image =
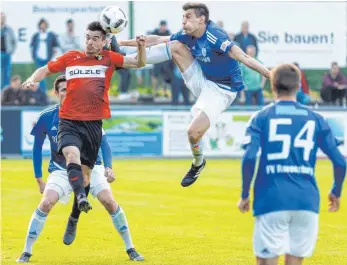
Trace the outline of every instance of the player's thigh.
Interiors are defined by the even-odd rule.
[[[68,120],[64,119],[60,119],[59,123],[58,134],[58,152],[61,154],[65,153],[64,154],[65,158],[71,152],[75,154],[79,158],[80,153],[79,150],[81,150],[82,144],[82,140],[81,138],[75,121]],[[77,147],[78,151],[75,151]]]
[[[312,256],[316,243],[318,236],[319,225],[319,221],[318,214],[310,211],[292,211],[292,221],[289,228],[289,251],[287,254],[297,257],[303,258]]]
[[[206,80],[205,76],[202,71],[200,64],[194,59],[190,65],[185,71],[181,71],[185,84],[195,97],[198,98],[200,95],[205,84]]]
[[[48,192],[50,190],[55,191],[58,195],[58,200],[63,203],[67,203],[69,200],[69,196],[72,191],[73,191],[68,179],[68,175],[66,170],[57,170],[55,171],[54,171],[49,175],[45,189],[45,192]]]
[[[108,190],[112,191],[111,190],[110,184],[107,181],[107,179],[104,174],[105,172],[104,166],[102,165],[96,165],[93,169],[91,173],[90,192],[93,196],[93,197],[98,198],[98,195],[101,191]]]
[[[182,43],[178,41],[172,41],[167,45],[169,45],[173,60],[177,65],[182,73],[183,73],[188,70],[191,66],[194,60],[190,50]]]
[[[94,166],[97,159],[98,153],[100,148],[102,136],[102,121],[86,121],[88,122],[83,122],[83,124],[81,124],[81,128],[80,132],[82,140],[81,159],[81,164],[93,169]]]
[[[288,245],[288,237],[290,218],[290,214],[286,211],[280,211],[276,212],[273,212],[258,216],[255,219],[255,225],[253,239],[253,246],[255,255],[260,258],[265,259],[272,259],[284,254],[286,252]]]
[[[203,111],[209,119],[211,127],[217,122],[220,116],[225,110],[229,108],[236,98],[237,92],[224,91],[215,83],[209,80],[205,80],[202,86],[202,90],[195,104],[191,110],[194,117],[198,111]]]

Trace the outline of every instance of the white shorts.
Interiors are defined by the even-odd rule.
[[[56,170],[49,175],[45,189],[50,189],[56,191],[59,195],[59,201],[63,203],[68,203],[70,195],[73,191],[68,179],[68,175],[66,170]],[[107,181],[106,177],[104,175],[104,165],[96,165],[92,171],[91,175],[90,188],[90,193],[96,198],[98,193],[106,189],[111,190],[110,185]]]
[[[233,92],[224,90],[220,87],[214,82],[206,79],[206,78],[202,71],[200,64],[195,60],[194,60],[192,64],[182,75],[184,79],[185,83],[188,88],[193,94],[197,99],[196,103],[191,110],[194,117],[200,109],[202,111],[209,117],[211,127],[216,123],[221,113],[225,111],[233,102],[237,96],[237,92]]]
[[[273,258],[285,254],[303,258],[312,256],[316,243],[318,235],[318,214],[310,211],[277,211],[258,216],[255,218],[255,227],[253,240],[253,244],[255,255],[260,258]]]

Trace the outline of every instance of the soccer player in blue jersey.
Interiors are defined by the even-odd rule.
[[[68,179],[68,175],[66,167],[66,161],[63,155],[58,154],[57,134],[59,122],[59,108],[65,98],[66,92],[66,79],[63,74],[55,79],[54,86],[55,92],[59,99],[60,104],[49,108],[43,111],[40,115],[36,124],[31,133],[34,137],[33,157],[34,171],[36,179],[39,189],[43,196],[39,205],[32,215],[29,225],[24,249],[22,255],[16,261],[20,263],[28,263],[32,255],[32,248],[42,230],[48,215],[51,210],[58,201],[67,203],[70,195],[73,191]],[[115,178],[112,168],[112,156],[110,147],[107,141],[107,136],[103,133],[99,154],[91,175],[90,190],[91,194],[96,197],[109,213],[111,217],[113,225],[120,235],[125,244],[127,254],[131,260],[140,261],[145,259],[135,249],[132,240],[129,228],[125,214],[123,210],[116,202],[113,196],[109,183],[113,182]],[[50,174],[46,185],[42,178],[42,146],[47,135],[50,142],[51,154],[48,170]],[[75,238],[78,219],[79,215],[75,218],[70,215],[67,229],[64,236],[64,244],[71,244]],[[102,165],[100,152],[102,154],[104,165]]]
[[[172,58],[178,66],[189,89],[198,98],[192,109],[192,112],[194,117],[188,129],[188,138],[194,159],[190,169],[182,180],[181,184],[184,188],[194,183],[205,166],[206,162],[203,155],[203,146],[202,137],[206,132],[217,120],[221,113],[225,111],[234,101],[238,92],[244,89],[244,85],[240,68],[238,61],[269,78],[269,70],[256,60],[246,54],[230,40],[227,33],[212,21],[209,18],[209,12],[208,8],[204,3],[184,3],[183,8],[182,30],[171,36],[147,36],[147,46],[155,46],[148,50],[147,48],[147,63],[161,62]],[[118,41],[121,46],[136,46],[135,40]]]
[[[272,89],[276,96],[276,102],[266,107],[251,118],[250,124],[246,132],[244,146],[246,150],[242,162],[242,194],[238,206],[241,212],[246,212],[250,209],[249,192],[254,173],[257,153],[261,149],[260,160],[254,186],[254,194],[253,213],[255,217],[255,225],[253,245],[258,265],[273,265],[278,264],[278,256],[286,254],[285,265],[301,265],[304,258],[311,256],[315,247],[318,233],[318,219],[320,198],[315,176],[316,153],[319,147],[333,163],[334,173],[334,182],[330,193],[328,197],[330,202],[329,211],[334,212],[339,209],[341,192],[346,172],[346,161],[338,148],[338,142],[335,138],[326,120],[319,114],[296,102],[296,93],[299,87],[300,79],[300,71],[294,64],[285,64],[277,67],[271,71],[271,81]]]

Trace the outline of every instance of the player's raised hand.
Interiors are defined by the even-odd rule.
[[[109,183],[112,183],[115,179],[115,175],[112,169],[107,167],[106,169],[105,167],[105,172],[104,174],[107,179],[108,184]]]
[[[250,202],[248,198],[244,199],[240,199],[240,201],[238,203],[238,207],[240,211],[240,212],[244,213],[249,211],[250,209]]]
[[[340,206],[340,198],[336,197],[334,194],[330,193],[328,197],[329,201],[330,201],[329,206],[329,212],[337,212],[339,210]]]
[[[26,89],[27,90],[31,90],[36,91],[38,89],[39,85],[39,83],[35,82],[33,82],[30,78],[28,79],[22,84],[22,88]]]
[[[38,184],[40,193],[43,194],[46,184],[42,179],[43,178],[37,178],[36,180]]]
[[[136,36],[136,40],[138,47],[145,46],[147,37],[143,35],[138,35],[140,36]]]

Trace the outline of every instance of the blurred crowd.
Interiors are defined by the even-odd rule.
[[[194,100],[193,96],[186,87],[180,72],[172,61],[148,66],[142,69],[133,70],[125,69],[117,71],[118,77],[117,95],[114,102],[153,102],[190,105]],[[1,12],[1,75],[2,105],[46,105],[51,104],[46,81],[42,81],[37,91],[24,91],[21,87],[22,77],[18,75],[12,75],[12,63],[11,58],[16,49],[17,43],[16,36],[13,30],[6,22],[6,15]],[[42,17],[37,24],[38,31],[31,36],[30,46],[32,60],[36,68],[43,66],[58,55],[72,49],[80,50],[81,37],[74,30],[74,22],[71,18],[65,22],[66,29],[64,33],[58,34],[49,30],[49,22]],[[347,78],[340,70],[337,62],[332,62],[330,68],[322,77],[321,87],[312,89],[318,92],[318,96],[312,99],[313,92],[308,83],[305,73],[302,69],[301,87],[297,94],[298,101],[304,104],[321,104],[345,106],[347,101]],[[268,95],[264,95],[265,91],[266,79],[253,70],[241,65],[246,89],[238,94],[237,104],[252,105],[262,105],[271,100]],[[216,23],[227,32],[229,36],[244,52],[258,60],[259,49],[257,39],[251,32],[249,23],[246,21],[242,23],[239,33],[235,34],[225,29],[222,20]],[[171,35],[167,22],[163,19],[156,28],[147,33],[151,34],[165,36]],[[145,87],[149,88],[145,91],[140,90]],[[147,85],[145,80],[150,80]],[[135,86],[135,90],[130,88]],[[300,68],[299,64],[295,64]]]

